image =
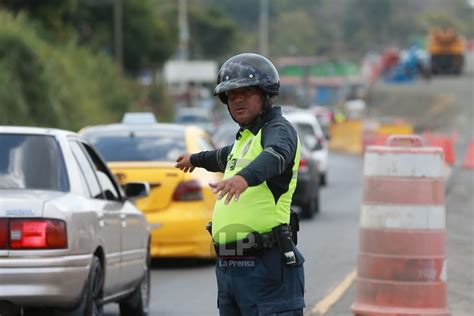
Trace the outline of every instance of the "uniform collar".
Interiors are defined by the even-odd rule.
[[[257,117],[252,123],[247,126],[243,127],[240,127],[240,128],[236,135],[236,140],[240,139],[244,130],[248,129],[253,135],[257,135],[258,133],[265,123],[272,120],[277,117],[282,115],[281,108],[282,107],[276,106],[269,109],[270,110],[265,110],[259,115]]]

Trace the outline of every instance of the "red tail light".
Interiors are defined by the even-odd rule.
[[[0,219],[0,249],[6,249],[8,244],[8,220],[6,219]]]
[[[299,171],[302,172],[307,172],[309,167],[308,162],[304,157],[302,157],[300,158],[299,167]]]
[[[10,249],[56,249],[67,248],[67,236],[66,225],[64,221],[50,219],[46,220],[28,219],[10,219]]]
[[[194,180],[190,180],[190,181],[181,182],[177,187],[173,195],[173,200],[176,201],[193,201],[202,200],[203,198],[202,190],[201,186],[198,181]]]

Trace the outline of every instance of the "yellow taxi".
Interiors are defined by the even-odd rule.
[[[197,168],[191,173],[185,173],[175,167],[176,160],[179,155],[186,152],[190,153],[215,149],[210,136],[201,128],[194,126],[185,126],[174,124],[159,123],[141,124],[129,124],[123,123],[82,128],[81,133],[90,141],[105,160],[120,184],[125,184],[129,182],[144,181],[150,183],[150,193],[148,197],[136,199],[136,205],[145,215],[150,225],[152,236],[150,248],[152,257],[191,257],[212,258],[216,256],[211,243],[211,238],[205,227],[211,219],[213,208],[216,198],[208,183],[217,182],[222,178],[222,174],[208,172],[201,168]]]

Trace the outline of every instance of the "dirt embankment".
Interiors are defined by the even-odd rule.
[[[372,87],[369,95],[368,106],[369,116],[374,117],[400,117],[411,123],[414,127],[416,132],[422,132],[426,129],[445,132],[450,132],[455,124],[457,114],[455,110],[456,96],[451,92],[443,92],[438,89],[439,84],[433,81],[429,82],[420,81],[410,85],[389,85],[380,83]]]
[[[438,132],[448,133],[456,131],[468,138],[474,136],[474,53],[470,53],[466,59],[467,63],[465,73],[460,76],[436,76],[429,80],[418,79],[414,82],[405,84],[387,84],[381,81],[376,83],[370,90],[368,104],[369,115],[377,117],[390,116],[399,116],[412,123],[418,133],[426,129]]]

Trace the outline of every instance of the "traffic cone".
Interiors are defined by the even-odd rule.
[[[443,152],[441,148],[424,147],[422,138],[415,135],[392,135],[387,142],[388,146],[368,146],[364,159],[363,203],[360,215],[360,229],[355,301],[351,308],[354,315],[359,316],[448,316],[446,275],[445,244],[446,233],[445,227],[444,166]]]
[[[441,147],[443,150],[446,163],[450,165],[454,165],[456,160],[455,152],[454,147],[455,136],[451,135],[452,136],[448,136],[437,134],[433,134],[429,132],[425,132],[424,137],[427,141],[427,145],[434,147]]]
[[[462,165],[463,168],[474,169],[474,139],[472,139],[469,144],[468,147],[467,151],[464,157],[464,159]]]

